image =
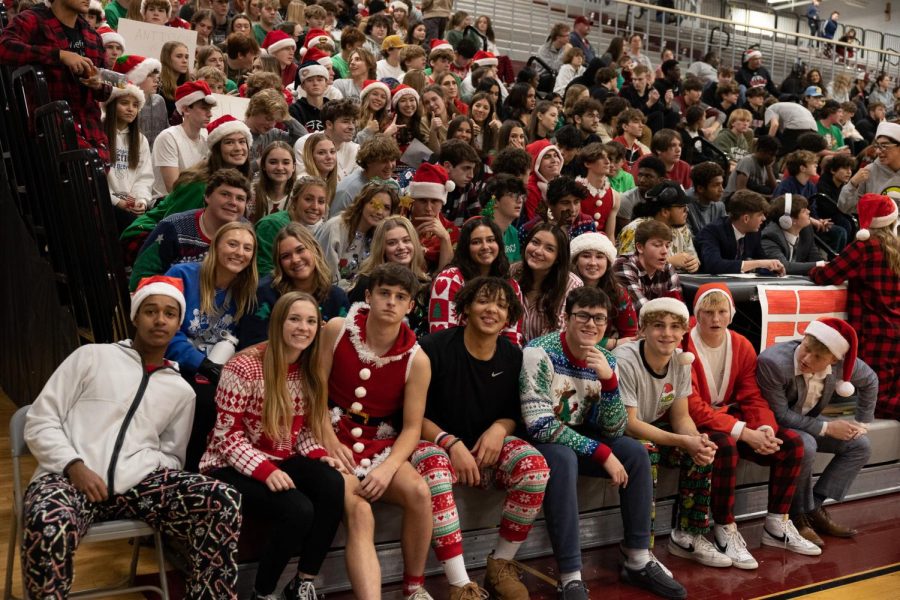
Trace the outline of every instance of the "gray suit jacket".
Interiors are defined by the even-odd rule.
[[[809,226],[800,231],[791,262],[788,262],[789,246],[783,231],[777,222],[772,221],[766,224],[761,234],[761,243],[763,251],[768,259],[778,259],[785,266],[787,274],[798,275],[805,275],[815,266],[817,262],[826,258],[815,244],[813,228]]]
[[[822,395],[816,406],[804,416],[800,411],[807,392],[806,381],[802,375],[794,375],[794,353],[801,340],[793,340],[771,346],[759,354],[757,368],[757,382],[762,395],[768,402],[780,426],[802,430],[815,436],[820,434],[823,424],[829,420],[821,416],[821,412],[830,402],[833,396],[835,386],[843,369],[843,360],[832,366],[832,374],[826,377]],[[872,421],[878,389],[878,379],[873,370],[861,360],[857,359],[850,382],[855,386],[858,398],[854,418],[859,422],[867,423]]]

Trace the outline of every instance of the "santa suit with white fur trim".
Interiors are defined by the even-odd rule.
[[[405,388],[415,354],[420,349],[413,331],[405,324],[401,324],[399,334],[393,345],[385,354],[378,356],[367,345],[364,334],[370,307],[362,302],[351,307],[333,349],[334,357],[329,383],[329,403],[332,425],[340,442],[351,448],[356,465],[355,474],[360,477],[365,476],[388,457],[399,432],[393,424],[401,418]]]
[[[756,369],[757,357],[751,343],[743,336],[731,330],[726,330],[724,370],[721,386],[717,388],[715,375],[709,371],[710,365],[698,328],[694,327],[685,338],[685,348],[697,358],[692,364],[692,392],[688,399],[690,415],[701,432],[707,434],[718,447],[713,465],[711,512],[716,523],[722,525],[734,523],[734,509],[737,461],[740,457],[771,468],[769,484],[768,512],[775,514],[788,514],[796,487],[795,483],[802,467],[803,443],[799,436],[789,429],[780,428],[766,400],[762,397],[756,382]],[[783,442],[778,452],[768,455],[757,454],[747,443],[738,440],[745,426],[756,430],[767,427]],[[733,298],[725,284],[712,283],[702,285],[695,296],[694,307],[695,315],[700,300],[711,293],[720,292],[728,298],[732,316],[734,312]]]

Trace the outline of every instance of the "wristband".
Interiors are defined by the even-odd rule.
[[[446,448],[446,452],[449,454],[453,446],[462,441],[460,438],[456,438],[454,441],[449,444]]]
[[[442,441],[446,436],[451,435],[446,432],[442,431],[441,430],[435,437],[434,443],[439,446],[443,445],[442,444]]]

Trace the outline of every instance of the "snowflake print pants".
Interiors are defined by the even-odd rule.
[[[92,503],[62,475],[51,474],[34,481],[27,489],[24,506],[24,541],[22,551],[26,590],[30,598],[59,599],[68,597],[73,579],[73,555],[82,537],[92,523],[114,519],[140,519],[167,535],[183,540],[188,546],[191,572],[187,585],[187,598],[216,600],[236,598],[237,568],[237,547],[241,521],[240,494],[231,486],[205,476],[178,470],[160,469],[149,474],[146,478],[123,494],[111,496],[107,501]]]
[[[499,536],[508,541],[520,542],[525,540],[541,507],[550,471],[545,459],[532,445],[516,437],[506,436],[495,467],[482,468],[480,488],[487,489],[493,486],[507,491],[502,514]],[[411,458],[412,464],[429,486],[431,492],[434,524],[432,543],[439,561],[446,561],[462,554],[462,539],[458,515],[452,488],[457,478],[447,454],[443,449],[432,443],[422,440]]]

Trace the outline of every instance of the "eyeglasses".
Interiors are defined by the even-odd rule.
[[[605,325],[608,320],[607,315],[601,314],[593,314],[586,312],[577,312],[572,314],[578,324],[585,324],[589,321],[593,321],[595,325],[600,326]]]
[[[891,148],[896,147],[900,144],[896,143],[873,143],[872,148],[876,151],[884,151]]]

